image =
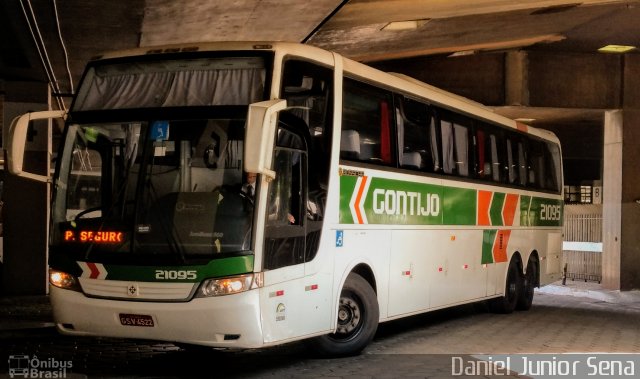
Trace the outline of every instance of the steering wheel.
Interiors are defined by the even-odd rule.
[[[75,215],[74,220],[75,221],[81,218],[85,215],[92,212],[98,211],[102,209],[102,207],[98,206],[94,207],[91,207],[84,210]]]

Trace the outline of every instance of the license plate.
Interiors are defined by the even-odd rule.
[[[153,319],[150,315],[128,314],[119,314],[120,321],[122,325],[129,326],[154,327],[154,323]]]

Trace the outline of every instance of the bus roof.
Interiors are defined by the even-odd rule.
[[[498,114],[492,109],[482,104],[469,99],[435,87],[403,74],[393,73],[387,73],[331,52],[313,46],[290,42],[262,41],[227,41],[223,42],[201,42],[142,47],[105,53],[92,59],[97,60],[140,56],[215,51],[272,51],[281,56],[294,55],[308,58],[335,67],[335,61],[340,58],[345,72],[365,80],[388,88],[392,88],[408,95],[412,95],[439,106],[478,117],[489,122],[505,126],[558,143],[558,139],[552,132],[528,126]]]

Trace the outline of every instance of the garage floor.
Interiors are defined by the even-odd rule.
[[[0,298],[0,377],[8,372],[11,356],[24,355],[44,361],[71,362],[72,366],[66,374],[139,377],[184,377],[212,371],[212,377],[239,378],[343,378],[452,377],[453,358],[472,362],[479,354],[584,353],[640,353],[640,292],[603,291],[598,284],[568,281],[567,286],[555,285],[547,286],[537,292],[532,310],[505,315],[488,314],[482,305],[466,305],[381,324],[374,342],[359,356],[339,359],[318,359],[300,342],[262,350],[224,351],[209,349],[186,349],[169,343],[103,338],[73,338],[58,335],[52,327],[50,309],[45,298]]]

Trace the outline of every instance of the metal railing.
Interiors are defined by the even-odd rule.
[[[564,225],[564,234],[563,265],[565,272],[565,278],[573,280],[596,281],[600,283],[602,276],[602,213],[593,213],[587,214],[573,213],[565,214]]]
[[[602,242],[602,214],[569,214],[565,215],[564,224],[564,241],[587,242]]]

